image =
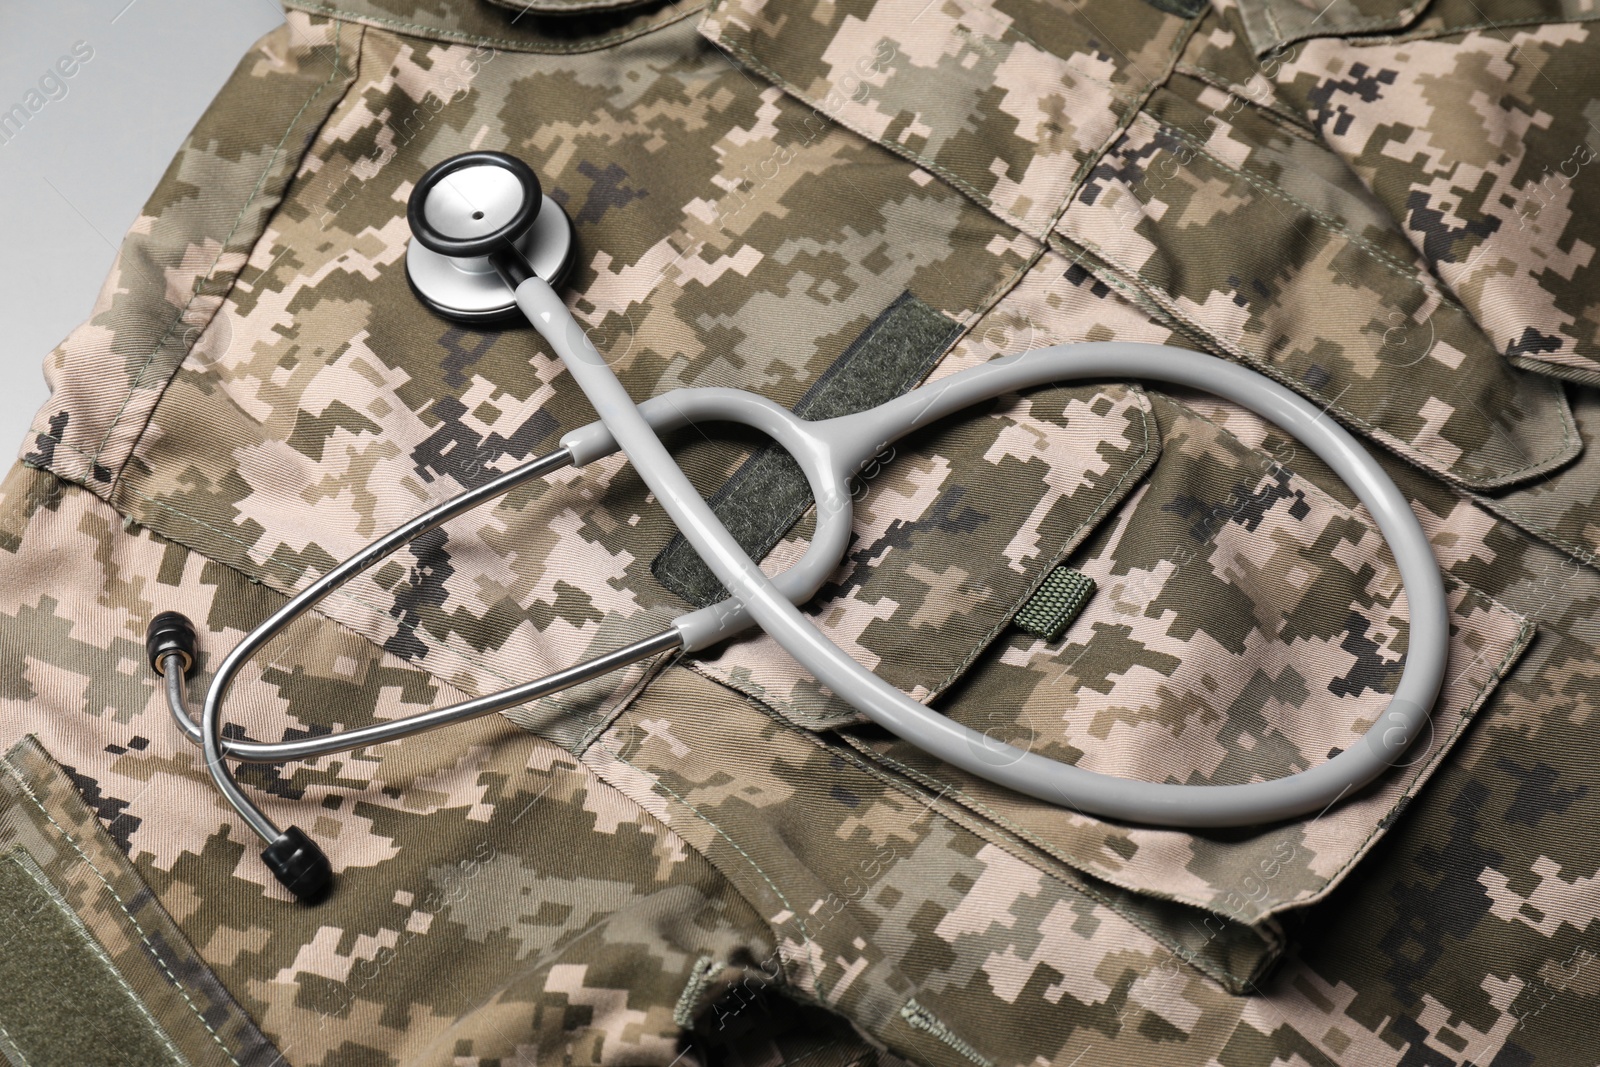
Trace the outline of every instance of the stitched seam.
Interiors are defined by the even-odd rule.
[[[22,1067],[30,1067],[30,1063],[21,1051],[19,1047],[4,1026],[0,1023],[0,1037],[4,1037],[11,1050],[15,1055]]]
[[[1046,240],[1051,229],[1071,204],[1093,168],[1142,111],[1143,103],[1170,74],[1173,62],[1195,31],[1194,25],[1189,25],[1187,31],[1176,34],[1167,72],[1159,79],[1154,79],[1136,96],[1089,75],[1082,77],[1105,88],[1128,108],[1099,150],[1084,161],[1060,203],[1038,233],[1028,228],[1023,221],[999,206],[992,198],[932,159],[913,152],[904,146],[875,137],[838,113],[828,111],[746,48],[742,43],[725,33],[720,35],[716,42],[738,55],[752,68],[818,113],[869,141],[902,157],[939,176],[1021,232],[1040,240]],[[1055,55],[1018,32],[1017,36],[1047,55]],[[1077,71],[1069,71],[1074,78],[1079,76]]]
[[[1242,448],[1256,454],[1262,454],[1263,450],[1248,445],[1227,427],[1203,414],[1179,398],[1163,394],[1163,399],[1192,417],[1208,424],[1220,435],[1229,439]],[[1299,482],[1302,488],[1331,506],[1340,509],[1348,516],[1354,517],[1357,513],[1356,509],[1346,504],[1304,475],[1296,473],[1293,469],[1275,461],[1272,469],[1284,471]],[[1522,613],[1510,607],[1501,600],[1462,580],[1447,575],[1445,579],[1447,583],[1453,582],[1491,605],[1519,618],[1525,617]],[[1483,504],[1483,499],[1467,494],[1468,499]]]
[[[650,681],[675,659],[683,654],[681,649],[667,651],[647,661],[647,668],[639,673],[637,681],[623,694],[617,697],[613,707],[597,709],[593,716],[593,723],[576,743],[574,754],[579,757],[587,751],[597,735],[607,728],[638,698]]]
[[[1256,8],[1266,20],[1277,45],[1282,45],[1284,34],[1279,24],[1273,7],[1269,1],[1261,4]]]
[[[169,980],[188,1006],[235,1067],[241,1067],[238,1061],[189,996],[188,991],[172,972],[163,956],[156,951],[144,929],[107,878],[82,849],[75,838],[62,827],[45,807],[10,760],[0,760],[0,765],[14,779],[37,808],[95,874],[133,926],[146,948],[159,964]]]
[[[147,495],[137,490],[124,487],[124,492],[157,507],[171,512],[193,524],[241,547],[247,560],[264,570],[279,568],[286,574],[295,573],[289,565],[270,557],[260,560],[251,555],[252,545],[223,528],[190,514],[167,502]],[[428,650],[447,652],[464,666],[477,669],[492,677],[508,684],[515,684],[513,680],[488,664],[461,653],[447,638],[436,645],[430,645]],[[359,595],[347,586],[328,594],[375,611],[386,612],[388,607],[378,601]],[[313,607],[317,614],[382,648],[383,643]],[[208,559],[204,552],[167,533],[161,533],[162,538]],[[439,671],[408,660],[409,665],[442,680],[446,677]],[[251,581],[259,581],[253,575],[234,564],[225,564]],[[49,435],[41,435],[72,451],[82,452],[69,444]],[[294,581],[287,583],[291,589],[302,575],[296,575]],[[275,587],[268,586],[280,595],[290,595]]]
[[[1566,462],[1571,457],[1563,454],[1571,444],[1574,428],[1571,412],[1563,400],[1558,409],[1563,431],[1562,441],[1552,455],[1536,459],[1527,466],[1506,472],[1465,464],[1453,466],[1423,450],[1420,446],[1405,440],[1334,402],[1329,402],[1326,408],[1364,431],[1375,440],[1403,456],[1420,459],[1423,466],[1449,481],[1469,489],[1478,488],[1467,483],[1461,471],[1476,478],[1490,477],[1497,486],[1525,474],[1542,472]],[[1147,299],[1156,303],[1177,321],[1187,324],[1223,352],[1227,352],[1293,391],[1300,392],[1297,383],[1271,362],[1258,358],[1248,349],[1224,339],[1201,323],[1184,314],[1173,300],[1141,269],[1131,273],[1145,283],[1142,290]],[[1085,236],[1075,235],[1064,239],[1078,243],[1110,265],[1116,262],[1109,252]],[[1551,386],[1559,390],[1559,382],[1550,382]]]
[[[542,45],[524,40],[478,35],[381,16],[355,12],[310,0],[285,0],[290,7],[353,21],[418,31],[415,35],[430,39],[447,38],[472,43],[502,45],[513,51],[550,54],[568,54],[599,50],[611,44],[623,43],[656,29],[663,28],[704,10],[707,4],[681,10],[674,7],[674,14],[646,25],[589,41],[568,45]]]
[[[117,412],[90,460],[91,465],[98,465],[100,456],[120,422],[135,394],[144,383],[145,375],[187,311],[199,297],[201,289],[214,278],[217,266],[226,254],[234,234],[276,165],[283,147],[307,108],[315,101],[340,73],[340,51],[343,34],[343,24],[335,24],[333,64],[328,79],[307,98],[286,128],[250,194],[241,208],[204,279],[195,285],[187,303],[173,318],[166,331],[156,343],[137,373]],[[108,492],[114,494],[121,474],[120,468]]]
[[[1307,492],[1325,506],[1335,510],[1344,518],[1353,519],[1358,517],[1364,505],[1350,506],[1314,482],[1275,459],[1265,473],[1282,471],[1297,481],[1296,488]],[[1163,399],[1179,409],[1185,414],[1208,425],[1219,435],[1238,448],[1254,457],[1271,454],[1259,448],[1249,445],[1225,425],[1203,414],[1180,398],[1163,394]],[[1368,523],[1368,527],[1376,531],[1375,523]],[[1263,416],[1256,416],[1272,426]]]
[[[145,1003],[138,995],[92,933],[38,868],[36,862],[23,863],[16,854],[29,855],[19,846],[7,858],[35,883],[62,915],[76,930],[88,948],[107,968],[115,981],[132,1002],[137,1010],[159,1037],[169,1053],[172,1062],[182,1067],[187,1062]]]
[[[348,97],[350,92],[358,83],[365,30],[364,26],[350,24],[357,34],[352,54],[353,62],[349,70],[351,76],[342,93],[306,140],[305,153],[310,153],[312,146],[312,140]],[[150,426],[154,421],[161,401],[165,396],[165,389],[194,352],[192,347],[183,352],[168,374],[168,383],[162,387],[162,393],[145,413],[143,423],[139,428],[128,448],[127,456],[130,460],[139,449]],[[239,271],[227,279],[224,287],[219,290],[217,308],[207,320],[205,325],[194,333],[196,346],[204,332],[222,311],[228,297],[234,290],[243,274],[251,253],[259,244],[262,237],[258,236],[248,249],[243,252],[244,258]],[[122,478],[128,461],[124,460],[119,466],[108,491],[108,498],[122,488]],[[270,227],[271,223],[283,206],[284,198],[280,198],[279,203],[269,211],[267,217],[263,220],[262,236]],[[297,176],[298,162],[295,170],[290,172],[285,190],[286,194]],[[336,23],[340,28],[336,33],[336,42],[343,39],[342,24]],[[291,130],[298,121],[298,113],[291,125]],[[254,200],[255,195],[253,191],[250,200]],[[230,230],[229,240],[234,236]],[[307,100],[307,106],[312,101]],[[238,224],[236,219],[235,230]],[[319,87],[318,94],[322,91]],[[143,373],[141,370],[141,382]]]
[[[138,490],[125,488],[125,492],[161,509],[171,512],[190,523],[240,546],[249,562],[263,569],[278,568],[286,575],[294,575],[295,581],[304,576],[304,572],[296,574],[291,566],[270,557],[258,560],[252,554],[251,544],[223,527],[217,526],[189,513],[170,503],[147,495]],[[377,601],[359,595],[346,586],[329,593],[365,607],[380,610],[387,610],[386,606]],[[82,454],[81,450],[57,438],[49,437],[60,446]],[[168,539],[180,544],[192,551],[200,552],[170,536],[163,534]],[[237,567],[233,568],[248,577],[253,577]],[[484,668],[493,674],[492,669]]]
[[[1150,87],[1158,83],[1160,79],[1153,79],[1145,88],[1135,92],[1118,86],[1094,75],[1072,68],[1066,61],[1068,57],[1042,45],[1014,24],[1002,26],[999,38],[985,32],[983,36],[997,43],[1005,42],[1007,38],[1027,43],[1043,55],[1056,60],[1061,68],[1074,78],[1090,82],[1108,90],[1116,98],[1137,110],[1139,99],[1147,94]],[[957,6],[970,13],[993,14],[989,7],[967,3],[962,0],[950,0]],[[1182,40],[1185,34],[1181,31],[1173,36]]]
[[[900,1008],[899,1014],[911,1028],[927,1033],[939,1040],[967,1059],[983,1067],[994,1067],[994,1061],[981,1053],[972,1045],[958,1035],[934,1013],[911,996]]]
[[[1576,351],[1560,351],[1546,354],[1529,353],[1508,358],[1510,363],[1523,369],[1554,376],[1583,385],[1597,385],[1597,372],[1600,368],[1600,357]],[[1575,341],[1575,346],[1584,344],[1583,339],[1573,338],[1562,339]]]
[[[693,1022],[692,1010],[706,986],[710,984],[713,972],[718,968],[712,955],[702,955],[695,962],[674,1007],[673,1016],[674,1023],[683,1028],[689,1028]]]
[[[656,775],[633,763],[617,752],[607,752],[610,757],[631,768],[647,779],[654,788],[662,790],[680,803],[692,814],[708,825],[734,849],[766,883],[791,915],[808,945],[820,943],[814,941],[807,929],[801,912],[797,909],[748,852],[713,820],[665,783]],[[817,988],[819,998],[826,996],[813,963],[807,956],[803,961],[811,973],[813,985]],[[775,948],[782,959],[782,939],[774,929]]]
[[[1425,6],[1425,0],[1414,3],[1393,14],[1377,15],[1356,19],[1338,26],[1331,24],[1327,31],[1320,31],[1309,28],[1298,30],[1292,35],[1285,34],[1277,20],[1271,1],[1267,0],[1256,7],[1268,23],[1275,40],[1267,51],[1271,51],[1297,40],[1317,38],[1336,38],[1355,33],[1372,26],[1381,26],[1393,28],[1392,24],[1398,22],[1403,25],[1415,19],[1421,8]]]
[[[1416,265],[1406,264],[1353,231],[1339,219],[1323,212],[1289,193],[1272,181],[1224,162],[1189,133],[1145,112],[1146,117],[1176,138],[1192,147],[1219,169],[1234,175],[1258,191],[1277,198],[1301,209],[1328,229],[1345,237],[1347,241],[1381,262],[1394,274],[1418,288],[1439,298],[1444,304],[1459,307],[1458,303],[1430,281],[1423,281],[1424,275],[1418,275]]]
[[[1578,544],[1556,534],[1550,528],[1542,526],[1516,513],[1502,507],[1498,501],[1476,494],[1468,494],[1469,499],[1505,520],[1553,546],[1574,556],[1593,567],[1600,568],[1600,556]]]
[[[1033,241],[1036,247],[1010,276],[997,283],[978,301],[970,317],[965,320],[958,319],[958,324],[964,328],[964,332],[952,341],[939,363],[943,362],[959,343],[968,336],[978,321],[996,308],[1003,297],[1015,289],[1038,264],[1049,247],[1046,242],[1013,227],[1015,232]],[[937,368],[937,364],[927,372],[931,374]]]
[[[1058,61],[1059,66],[1075,79],[1080,79],[1103,87],[1123,102],[1136,107],[1137,98],[1145,94],[1145,90],[1132,92],[1094,75],[1071,68],[1061,54],[1040,44],[1013,24],[1001,26],[1001,33],[998,37],[986,32],[981,35],[997,43],[1013,43],[1020,41],[1028,44],[1043,55]],[[988,6],[968,3],[963,0],[950,0],[965,12],[989,16],[992,12]],[[747,33],[754,32],[746,27],[738,26]],[[1174,35],[1181,38],[1185,35],[1181,31]],[[1154,79],[1150,84],[1155,85],[1160,79]],[[731,22],[727,25],[738,25]]]
[[[873,751],[865,754],[869,760],[879,761],[939,795],[928,799],[929,805],[983,839],[1004,845],[1004,838],[997,840],[973,816],[991,818],[996,825],[992,828],[1013,834],[1084,877],[1097,878],[1140,896],[1193,907],[1239,921],[1212,908],[1143,887],[1134,888],[1086,868],[1090,865],[1043,842],[958,788],[907,765],[884,753]],[[1013,847],[1005,851],[1062,884],[1110,910],[1201,972],[1224,984],[1238,984],[1239,977],[1201,957],[1199,951],[1191,951],[1173,936],[1142,917],[1120,907],[1107,896],[1085,885],[1075,883],[1048,869],[1023,847]],[[969,810],[966,814],[937,803],[941,796],[954,798]],[[1273,955],[1283,947],[1272,937],[1262,936]],[[1240,923],[1253,932],[1261,933],[1254,922]],[[888,776],[879,771],[877,776],[892,781]],[[854,747],[855,739],[843,738]]]
[[[870,777],[886,784],[983,840],[994,844],[1059,884],[1064,889],[1106,908],[1193,966],[1222,983],[1233,981],[1232,975],[1203,966],[1196,955],[1186,955],[1182,945],[1165,932],[1153,927],[1140,917],[1125,911],[1108,897],[1074,878],[1070,879],[1043,863],[1038,855],[1025,848],[1017,847],[998,834],[999,827],[986,825],[971,812],[938,804],[939,797],[929,795],[904,779],[888,773],[874,762],[878,754],[865,759],[853,748],[830,744],[810,729],[800,729],[798,733],[824,751],[851,764]],[[751,697],[766,713],[781,720],[777,712],[756,698]],[[741,696],[745,696],[719,680],[720,684]],[[948,796],[944,783],[938,783]],[[1091,877],[1080,872],[1080,877]]]
[[[998,216],[1003,221],[1036,240],[1045,240],[1045,232],[1033,232],[997,205],[992,199],[940,164],[910,151],[905,146],[878,140],[842,117],[827,111],[736,41],[724,38],[716,42],[738,55],[752,68],[819,114],[865,139],[910,161],[940,177]]]
[[[1270,952],[1263,955],[1251,972],[1250,979],[1258,977],[1268,969],[1276,954],[1281,953],[1287,946],[1287,941],[1281,924],[1274,916],[1268,915],[1260,918],[1257,922],[1250,924],[1250,929],[1260,935],[1270,948]]]
[[[1211,86],[1255,108],[1265,116],[1275,118],[1286,127],[1286,132],[1320,146],[1324,144],[1315,130],[1306,120],[1273,101],[1264,102],[1254,98],[1244,85],[1234,81],[1221,73],[1192,61],[1175,64],[1174,72]]]
[[[1074,238],[1082,247],[1069,248],[1052,246],[1051,250],[1064,257],[1070,256],[1073,265],[1084,267],[1097,279],[1116,289],[1133,305],[1175,332],[1192,325],[1173,315],[1162,305],[1151,300],[1143,289],[1135,288],[1119,275],[1104,251]],[[1084,262],[1084,252],[1097,252],[1096,262]],[[1064,247],[1069,240],[1059,234],[1053,234]],[[1201,329],[1198,335],[1205,340],[1212,339]]]

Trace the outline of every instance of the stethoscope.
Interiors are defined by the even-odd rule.
[[[820,682],[875,722],[944,761],[1029,796],[1100,817],[1172,827],[1226,827],[1274,822],[1326,808],[1383,772],[1419,733],[1441,685],[1447,654],[1448,614],[1441,574],[1423,530],[1399,490],[1361,445],[1311,403],[1260,374],[1209,355],[1166,346],[1117,342],[1059,345],[998,359],[956,373],[858,414],[810,423],[758,394],[727,388],[683,388],[635,404],[553,288],[570,271],[577,247],[572,223],[525,163],[504,153],[477,151],[447,159],[424,174],[409,199],[408,218],[414,237],[405,257],[409,282],[424,304],[452,320],[481,325],[524,315],[547,341],[599,414],[599,421],[566,433],[557,449],[427,511],[358,552],[297,594],[228,652],[213,676],[198,725],[185,708],[185,681],[194,671],[198,643],[191,621],[176,612],[161,613],[148,625],[147,650],[179,729],[203,749],[210,774],[224,796],[267,845],[261,855],[277,879],[304,903],[320,902],[332,888],[332,867],[318,846],[296,826],[281,830],[242,793],[225,760],[274,763],[357,749],[496,712],[563,690],[664,652],[695,653],[758,624]],[[1371,514],[1392,549],[1410,606],[1409,648],[1395,695],[1362,740],[1319,765],[1280,779],[1235,785],[1193,786],[1135,781],[1084,770],[994,740],[923,706],[850,658],[799,611],[843,559],[852,527],[851,479],[889,444],[940,419],[1003,394],[1063,381],[1094,378],[1145,379],[1198,388],[1241,404],[1301,440],[1349,485]],[[551,470],[583,466],[620,449],[727,591],[728,600],[678,617],[666,630],[534,681],[406,718],[299,740],[270,743],[222,737],[222,702],[242,665],[291,621],[361,572],[424,533]],[[725,529],[676,464],[657,435],[703,421],[741,422],[788,449],[807,478],[817,509],[814,537],[799,563],[770,580]]]

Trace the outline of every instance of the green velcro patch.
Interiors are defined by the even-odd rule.
[[[1057,566],[1046,577],[1040,586],[1015,615],[1013,621],[1017,627],[1049,642],[1059,639],[1092,597],[1096,589],[1094,580],[1081,572],[1066,566]]]
[[[0,1056],[25,1065],[110,1063],[182,1065],[186,1062],[90,933],[50,885],[30,856],[19,846],[0,858],[0,1011]]]
[[[960,333],[961,325],[906,291],[872,322],[810,388],[792,410],[803,418],[817,420],[857,413],[897,397],[918,383]],[[800,466],[781,448],[770,444],[753,453],[708,501],[716,515],[754,561],[764,557],[813,503],[808,485]],[[651,571],[663,585],[699,608],[727,598],[727,592],[680,533],[655,557]]]

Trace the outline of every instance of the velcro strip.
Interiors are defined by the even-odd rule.
[[[872,322],[810,388],[792,410],[803,418],[817,420],[857,413],[897,397],[919,382],[959,334],[960,325],[906,291]],[[809,487],[800,466],[780,447],[771,443],[752,454],[708,501],[716,515],[754,561],[763,559],[813,503]],[[681,534],[676,534],[652,562],[652,572],[664,586],[701,608],[727,598],[727,592]]]
[[[110,959],[21,846],[0,857],[0,1012],[0,1058],[31,1065],[119,1062],[146,1065],[182,1065],[186,1062]]]

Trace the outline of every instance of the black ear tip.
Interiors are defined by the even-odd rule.
[[[168,654],[177,653],[182,657],[183,673],[186,679],[191,675],[198,655],[196,631],[191,621],[183,614],[173,611],[168,611],[157,614],[147,626],[146,647],[150,665],[157,674],[164,674],[163,663]]]
[[[278,881],[302,903],[308,905],[318,905],[330,895],[333,883],[333,873],[328,859],[319,847],[298,827],[290,826],[260,854]]]

